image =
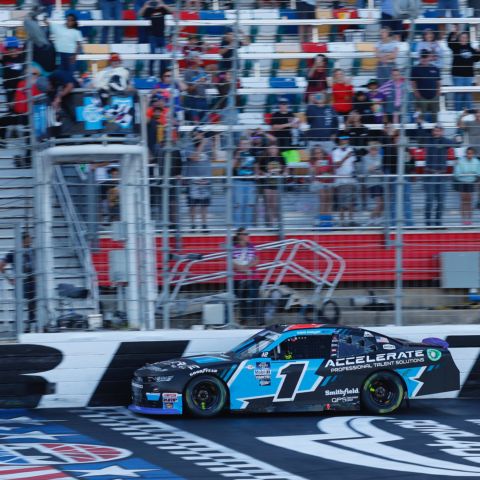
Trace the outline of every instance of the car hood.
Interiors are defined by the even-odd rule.
[[[218,355],[199,355],[177,358],[145,365],[136,371],[135,375],[140,376],[155,375],[159,373],[172,372],[189,371],[206,368],[219,367],[226,366],[234,360],[231,356],[224,354]]]

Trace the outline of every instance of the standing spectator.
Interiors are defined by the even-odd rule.
[[[398,54],[398,46],[396,41],[392,38],[390,29],[387,27],[382,27],[380,30],[380,38],[376,48],[376,56],[378,60],[377,69],[377,79],[380,85],[381,85],[390,79],[392,70],[395,66]]]
[[[380,139],[383,155],[383,172],[388,175],[385,183],[387,188],[386,196],[389,208],[390,221],[391,225],[395,225],[397,220],[397,191],[396,193],[397,181],[398,149],[399,133],[391,123],[386,123]],[[413,217],[411,193],[411,186],[410,179],[407,177],[403,187],[403,216],[401,220],[404,221],[406,226],[413,226]],[[404,173],[410,173],[406,169]]]
[[[272,134],[276,137],[278,146],[282,150],[287,150],[291,148],[292,142],[292,129],[298,126],[299,121],[290,110],[289,106],[289,102],[287,98],[279,98],[278,110],[272,114],[271,120]]]
[[[246,139],[241,139],[236,153],[235,151],[233,168],[234,178],[233,182],[234,216],[234,222],[237,227],[241,226],[246,227],[253,225],[253,217],[256,199],[256,194],[255,169],[256,159],[251,150],[250,140]]]
[[[469,8],[473,9],[473,18],[478,17],[476,18],[480,17],[480,0],[467,0],[467,4]]]
[[[316,0],[301,0],[296,2],[296,5],[299,19],[308,20],[315,19]],[[311,41],[312,27],[307,25],[300,25],[299,30],[300,42],[307,42]]]
[[[371,139],[372,133],[362,122],[362,118],[357,110],[352,110],[347,119],[345,125],[345,131],[349,136],[350,140],[350,144],[355,150],[357,156],[357,160],[360,160],[361,156],[367,153],[366,147],[370,139]]]
[[[373,116],[372,105],[368,97],[367,92],[363,91],[357,91],[354,96],[353,103],[353,110],[357,111],[360,114],[362,122],[367,124],[374,123]]]
[[[417,45],[417,51],[420,52],[424,50],[431,52],[431,63],[437,67],[437,68],[441,69],[443,65],[443,57],[445,53],[437,39],[437,34],[430,28],[426,28],[422,34],[422,39]]]
[[[108,171],[109,175],[109,179],[108,186],[106,189],[105,207],[104,212],[106,218],[108,222],[120,221],[120,171],[118,167],[111,167]]]
[[[338,129],[339,122],[337,114],[331,106],[326,104],[327,98],[325,93],[318,93],[310,96],[310,102],[306,110],[307,122],[310,128],[307,133],[307,137],[310,143],[309,146],[311,147],[317,144],[321,145],[329,154],[332,150]]]
[[[223,72],[231,71],[233,67],[233,62],[235,43],[235,39],[233,30],[230,27],[226,32],[222,39],[220,46],[220,54],[222,58],[218,65],[218,71]],[[240,31],[239,33],[240,37],[237,42],[237,47],[240,48],[241,46],[248,45],[248,40]],[[235,68],[238,69],[240,65],[236,65]]]
[[[152,96],[158,93],[162,95],[167,92],[174,95],[174,101],[177,112],[178,111],[182,110],[180,99],[181,93],[187,90],[187,86],[183,80],[177,77],[173,85],[173,74],[172,70],[168,69],[163,72],[161,76],[161,80],[156,84],[152,90]]]
[[[240,316],[239,323],[243,324],[253,320],[258,325],[262,323],[260,316],[259,301],[259,294],[260,280],[256,268],[259,262],[258,256],[254,245],[248,241],[248,233],[244,227],[238,228],[233,239],[233,251],[232,255],[234,274],[234,287],[235,295],[239,302]]]
[[[143,26],[139,26],[138,29],[138,43],[140,44],[149,43],[149,28],[151,27]],[[134,9],[136,13],[136,18],[141,19],[140,11],[145,4],[147,2],[151,0],[134,0]]]
[[[424,180],[424,185],[426,196],[425,217],[426,225],[429,226],[433,225],[437,226],[441,226],[442,222],[445,192],[445,184],[446,178],[442,176],[437,176],[447,172],[447,159],[448,149],[455,146],[454,143],[443,136],[443,129],[441,125],[436,125],[432,131],[431,137],[428,141],[426,148],[425,175]],[[432,222],[432,214],[434,203],[436,203],[435,219]]]
[[[474,81],[474,64],[480,60],[480,50],[472,47],[469,41],[469,36],[468,32],[457,32],[457,27],[453,26],[454,30],[448,35],[448,47],[452,50],[453,56],[451,71],[452,78],[454,86],[463,87],[473,86]],[[472,108],[472,94],[469,92],[455,92],[454,96],[455,104],[456,112]]]
[[[390,29],[392,35],[394,35],[399,40],[403,32],[403,24],[401,19],[396,16],[395,2],[399,0],[382,0],[381,5],[381,24],[382,28],[385,27]]]
[[[201,55],[197,52],[191,52],[188,59],[190,67],[185,71],[184,80],[187,86],[187,93],[184,98],[185,120],[195,123],[201,123],[204,119],[208,112],[207,89],[209,82],[207,74],[201,66],[202,62]]]
[[[391,79],[383,84],[379,89],[380,92],[384,93],[386,99],[385,104],[385,110],[390,120],[391,120],[395,123],[399,123],[402,107],[402,105],[406,98],[407,85],[406,80],[402,77],[399,69],[394,68],[391,73]]]
[[[328,61],[326,56],[322,54],[318,54],[315,58],[312,65],[308,70],[307,77],[307,87],[305,93],[305,102],[308,102],[311,94],[322,92],[326,91],[328,87],[328,83],[327,79],[328,75]]]
[[[151,53],[164,53],[166,44],[165,37],[165,16],[173,13],[173,9],[161,0],[151,0],[146,2],[140,10],[139,15],[151,21],[151,25],[148,32],[149,36],[150,49]],[[166,61],[160,59],[159,64],[159,75],[162,74],[166,67]],[[149,66],[149,75],[154,77],[154,60],[151,60]]]
[[[282,189],[281,188],[283,180],[281,177],[285,174],[286,168],[286,164],[285,160],[280,154],[278,146],[269,144],[266,148],[262,156],[258,159],[256,171],[260,178],[259,186],[265,201],[265,220],[266,226],[271,228],[278,227],[281,221],[280,214],[280,205]]]
[[[363,157],[362,168],[368,193],[374,202],[374,207],[370,214],[370,218],[367,224],[368,225],[376,226],[381,224],[383,219],[384,203],[384,191],[382,173],[383,175],[383,161],[379,143],[372,142],[368,149],[368,153]]]
[[[372,123],[383,124],[387,120],[385,110],[386,95],[383,91],[379,90],[379,82],[375,79],[371,79],[367,85],[368,91],[367,95],[371,105],[372,114],[371,119]]]
[[[102,20],[118,20],[122,19],[123,1],[121,0],[99,0],[99,4],[102,15]],[[122,27],[112,27],[114,34],[114,43],[118,44],[122,43]],[[110,43],[108,41],[110,27],[107,25],[102,28],[101,41],[102,44]]]
[[[18,254],[21,261],[21,266],[23,293],[23,298],[27,301],[28,319],[25,323],[24,333],[30,333],[32,326],[36,321],[36,290],[35,267],[35,259],[34,250],[32,246],[32,240],[28,232],[22,233],[22,250]],[[9,265],[15,268],[16,252],[10,251],[0,262],[0,273],[5,273],[5,269]],[[9,282],[15,286],[15,280],[19,281],[19,279],[9,277]]]
[[[310,160],[310,169],[312,176],[311,192],[318,193],[319,199],[319,227],[332,225],[331,219],[333,203],[333,190],[335,170],[335,166],[330,155],[326,153],[324,149],[320,147],[315,147],[311,149]]]
[[[187,162],[185,170],[185,176],[189,177],[188,196],[188,203],[190,212],[191,224],[191,229],[195,231],[197,213],[199,213],[201,218],[203,233],[209,233],[207,223],[207,211],[211,201],[211,184],[212,170],[211,161],[213,149],[211,139],[206,138],[205,134],[197,128],[193,132],[193,141],[187,153]]]
[[[437,12],[439,18],[447,18],[447,10],[449,10],[450,16],[452,18],[461,18],[459,7],[459,0],[438,0]]]
[[[201,54],[204,52],[203,43],[196,34],[190,34],[187,38],[187,44],[183,45],[182,52],[185,58],[188,58],[189,54],[194,51],[199,53]]]
[[[76,58],[77,54],[81,52],[81,44],[83,41],[83,37],[79,28],[76,16],[72,14],[66,15],[66,24],[62,25],[50,22],[46,20],[54,37],[54,43],[55,49],[59,57],[57,64],[60,70],[63,70],[73,74],[75,70]]]
[[[473,209],[472,201],[473,193],[475,189],[475,185],[480,177],[480,161],[475,155],[475,150],[472,146],[466,149],[466,156],[459,158],[455,165],[454,172],[455,190],[460,193],[461,209],[461,214],[462,224],[466,226],[472,225]]]
[[[333,72],[332,93],[332,105],[338,115],[348,115],[352,109],[354,92],[350,79],[345,76],[345,72],[341,69],[337,69]]]
[[[28,120],[25,116],[20,118],[15,111],[15,97],[19,84],[25,75],[26,57],[25,53],[19,41],[16,37],[5,37],[3,44],[3,54],[0,59],[0,63],[2,70],[3,89],[5,89],[7,113],[0,118],[0,139],[6,139],[6,127],[12,125],[18,125],[20,120]]]
[[[415,101],[416,110],[424,114],[430,113],[433,121],[437,121],[437,114],[439,110],[439,104],[441,81],[440,70],[435,66],[431,64],[431,52],[422,49],[419,64],[413,67],[411,73],[411,83]]]
[[[332,151],[332,159],[335,166],[335,175],[339,177],[335,179],[335,184],[337,196],[338,206],[340,214],[340,226],[358,226],[353,218],[355,206],[356,185],[356,181],[354,177],[354,165],[356,160],[356,156],[354,150],[349,144],[349,136],[343,133],[338,136],[339,146]],[[345,214],[348,213],[348,224],[346,221]]]

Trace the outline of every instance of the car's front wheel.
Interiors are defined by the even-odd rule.
[[[400,378],[392,372],[384,371],[374,373],[367,378],[362,388],[361,397],[361,403],[363,408],[374,414],[389,414],[394,412],[400,407],[405,395],[405,388]]]
[[[202,375],[191,380],[185,390],[185,402],[189,412],[196,416],[203,417],[211,417],[219,414],[225,407],[227,399],[227,390],[225,385],[221,380],[216,377],[207,375]]]

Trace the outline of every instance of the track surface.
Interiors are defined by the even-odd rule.
[[[411,407],[389,417],[373,417],[358,414],[232,415],[206,420],[183,418],[157,418],[134,415],[122,407],[81,409],[0,410],[0,480],[58,480],[75,479],[98,480],[122,480],[131,478],[161,480],[167,479],[310,480],[387,478],[392,479],[431,479],[455,477],[480,478],[480,401],[454,399],[413,401]]]

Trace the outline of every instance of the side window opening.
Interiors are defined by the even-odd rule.
[[[275,358],[281,360],[310,359],[311,358],[327,358],[330,356],[331,340],[331,335],[307,335],[303,336],[295,336],[287,339],[277,346]]]

